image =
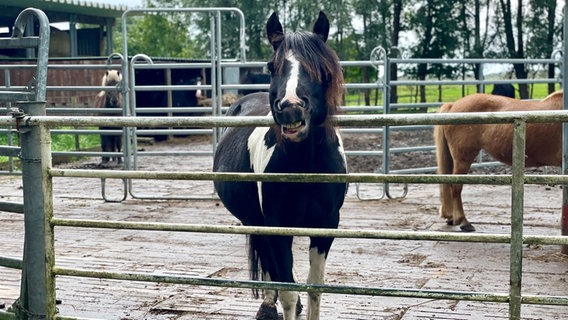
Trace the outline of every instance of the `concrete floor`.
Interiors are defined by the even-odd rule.
[[[464,243],[441,241],[419,241],[336,239],[329,256],[326,273],[327,284],[412,289],[505,293],[509,290],[509,246],[505,244]],[[123,230],[81,229],[56,227],[56,266],[85,269],[137,272],[157,274],[239,279],[248,279],[245,236]],[[118,319],[253,319],[260,302],[253,299],[249,289],[241,289],[93,279],[58,276],[57,281],[57,296],[62,302],[58,307],[61,315],[87,318]],[[101,199],[100,181],[95,179],[54,178],[54,214],[60,218],[236,225],[237,221],[216,200],[147,200],[130,198],[120,203],[105,202]],[[324,294],[322,304],[322,319],[508,319],[508,304],[462,301]],[[399,200],[359,201],[354,193],[356,188],[351,187],[343,209],[340,229],[358,229],[416,231],[459,231],[447,225],[437,216],[438,188],[432,185],[411,185],[408,196]],[[523,255],[523,294],[568,295],[568,257],[560,254],[558,246],[526,246]],[[465,186],[464,201],[468,217],[480,233],[508,234],[510,229],[510,188],[503,186]],[[559,235],[561,191],[558,187],[526,186],[525,234]],[[209,196],[212,191],[211,183],[184,181],[136,181],[134,190],[138,196]],[[23,216],[0,211],[0,255],[21,259],[23,238]],[[147,159],[141,165],[141,170],[169,170],[174,162],[176,170],[211,170],[211,159],[200,157],[176,159]],[[0,267],[0,304],[5,303],[4,312],[18,296],[20,271]],[[522,319],[563,319],[568,307],[522,305]],[[1,176],[0,181],[0,201],[22,201],[21,178]],[[296,238],[297,275],[304,280],[307,274],[307,239]],[[120,197],[121,182],[108,180],[108,197]],[[361,187],[367,195],[378,191],[369,185]],[[98,159],[89,159],[78,165],[89,166]],[[169,146],[155,145],[151,150],[160,150]],[[195,144],[192,149],[207,148]],[[304,305],[307,296],[302,294]]]

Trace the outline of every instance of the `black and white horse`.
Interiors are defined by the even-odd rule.
[[[115,88],[113,89],[100,91],[95,99],[95,108],[118,108],[122,111],[123,101],[119,86],[122,80],[122,76],[120,72],[116,70],[108,70],[103,77],[101,86],[111,86]],[[101,148],[103,152],[120,152],[122,145],[122,135],[118,135],[100,134],[101,144]],[[106,163],[113,157],[103,156],[101,162]],[[110,130],[115,129],[114,127],[100,127],[101,130]],[[121,157],[119,156],[113,158],[119,163],[121,163]],[[107,115],[109,114],[102,113],[102,115]]]
[[[329,20],[321,11],[312,32],[297,32],[285,34],[276,14],[272,14],[267,23],[267,34],[274,51],[268,63],[271,79],[269,93],[256,93],[242,97],[229,108],[228,116],[247,116],[272,115],[275,123],[270,127],[246,128],[228,128],[220,142],[214,158],[214,172],[294,173],[347,173],[347,168],[341,139],[329,116],[336,114],[342,99],[344,79],[337,55],[326,43],[329,31]],[[246,226],[337,228],[347,187],[346,183],[231,182],[226,181],[215,181],[215,188],[226,208]],[[258,280],[258,260],[261,266],[263,279],[267,281],[294,282],[292,246],[293,236],[271,236],[249,235],[251,277]],[[276,300],[280,300],[285,320],[296,319],[302,308],[298,292],[265,290],[263,302],[257,314],[257,319],[277,319]],[[323,284],[326,259],[333,241],[331,237],[311,237],[309,255],[310,267],[306,283]],[[321,294],[310,292],[308,303],[307,320],[319,319]]]

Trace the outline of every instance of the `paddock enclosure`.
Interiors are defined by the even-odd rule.
[[[223,111],[221,91],[239,89],[241,85],[222,83],[223,69],[210,66],[237,67],[240,62],[213,61],[171,67],[211,69],[209,84],[138,87],[129,79],[135,68],[163,68],[142,54],[118,57],[126,80],[121,88],[127,100],[122,116],[46,115],[45,95],[47,71],[41,69],[46,36],[41,34],[35,39],[0,39],[0,45],[30,45],[38,49],[37,87],[10,87],[0,95],[7,104],[8,116],[0,116],[0,126],[19,136],[19,144],[0,147],[1,155],[21,159],[21,171],[10,167],[0,177],[0,319],[54,318],[69,319],[253,319],[258,305],[252,298],[249,288],[271,287],[304,291],[323,291],[322,317],[330,319],[561,319],[566,314],[568,259],[558,249],[568,241],[560,235],[562,186],[567,184],[565,175],[524,173],[524,135],[526,122],[568,121],[565,111],[456,115],[426,114],[389,114],[389,108],[354,108],[356,114],[336,116],[346,136],[376,134],[384,144],[379,150],[350,150],[350,156],[380,157],[382,161],[375,171],[340,175],[213,175],[211,154],[218,138],[218,127],[268,125],[270,118],[230,119],[218,117]],[[213,195],[211,179],[350,182],[350,189],[344,206],[339,230],[242,228]],[[448,176],[431,174],[431,168],[423,167],[392,170],[389,155],[401,152],[432,152],[430,146],[404,146],[393,152],[388,145],[393,130],[429,130],[433,124],[451,123],[515,123],[514,160],[510,173],[495,175]],[[328,261],[325,286],[311,286],[248,281],[244,233],[250,233],[323,234],[336,236]],[[61,126],[82,132],[101,126],[114,128],[125,137],[124,167],[99,167],[100,152],[88,151],[74,154],[87,157],[81,161],[54,165],[49,136]],[[209,90],[212,105],[201,109],[164,107],[153,110],[173,115],[177,112],[200,112],[197,117],[146,117],[136,108],[137,96],[125,93],[154,89],[169,92],[188,90]],[[478,231],[472,235],[458,232],[438,218],[438,185],[441,181],[465,183],[464,202]],[[389,70],[376,61],[387,60],[378,48],[366,62],[343,62],[344,67],[366,65]],[[177,136],[165,142],[152,142],[139,137],[142,130],[148,135]],[[348,89],[386,87],[384,81],[370,84],[346,84]],[[308,256],[296,255],[305,268],[296,271],[299,279],[306,279]],[[30,9],[21,13],[23,18],[33,17],[46,24],[40,11]],[[236,8],[203,9],[216,21],[219,12]],[[297,237],[296,246],[306,252],[306,237]],[[565,74],[566,63],[561,59],[545,60],[559,65]],[[127,11],[125,15],[147,12],[142,9]],[[212,49],[219,44],[213,36]]]

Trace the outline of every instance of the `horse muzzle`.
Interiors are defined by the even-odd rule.
[[[273,110],[273,116],[276,123],[281,127],[281,134],[284,139],[296,142],[301,141],[307,137],[310,125],[309,114],[303,105],[287,103],[281,105],[277,103],[277,107]]]

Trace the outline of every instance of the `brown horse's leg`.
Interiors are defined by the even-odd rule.
[[[441,204],[439,209],[439,213],[442,218],[446,220],[449,225],[453,225],[453,196],[452,192],[451,185],[447,184],[440,184],[439,189],[440,187],[440,196]]]
[[[472,232],[476,230],[470,222],[467,219],[464,212],[462,198],[461,194],[463,189],[463,184],[454,184],[450,186],[453,206],[452,210],[453,214],[453,225],[459,225],[461,230],[467,232]],[[471,156],[464,156],[462,151],[462,157],[454,157],[454,167],[453,174],[467,174],[476,156],[479,151],[474,152],[470,152],[469,155]]]
[[[434,138],[436,146],[436,155],[438,170],[438,174],[465,174],[469,171],[471,164],[479,152],[479,149],[475,147],[466,147],[464,150],[463,141],[454,141],[452,131],[453,126],[434,126]],[[441,206],[439,211],[442,218],[444,218],[449,225],[459,225],[463,231],[475,231],[474,227],[469,223],[465,217],[461,196],[463,185],[459,184],[440,184],[440,194]],[[452,105],[446,104],[441,107],[442,112],[449,109]]]
[[[447,140],[445,134],[444,126],[434,126],[434,138],[436,146],[436,157],[438,169],[437,174],[451,174],[453,170],[453,161]],[[440,200],[441,204],[439,210],[440,216],[448,221],[449,224],[454,224],[449,222],[453,220],[453,200],[450,185],[448,184],[439,184],[440,196]]]
[[[447,223],[451,225],[459,225],[461,230],[465,232],[472,232],[476,230],[471,223],[467,219],[464,212],[461,194],[463,189],[463,184],[454,184],[450,186],[453,199],[453,217],[451,220],[447,220]]]

